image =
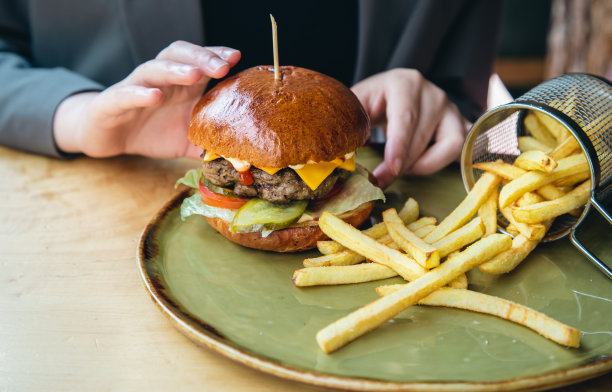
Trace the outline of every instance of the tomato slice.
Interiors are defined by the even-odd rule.
[[[341,182],[336,182],[330,191],[326,194],[320,198],[316,199],[317,202],[326,200],[332,197],[338,193],[341,189],[343,185],[343,183]]]
[[[245,199],[241,198],[231,197],[221,194],[214,192],[207,188],[203,185],[200,178],[199,183],[199,188],[201,195],[202,201],[208,205],[215,207],[223,208],[227,209],[236,210],[246,203],[249,199]]]

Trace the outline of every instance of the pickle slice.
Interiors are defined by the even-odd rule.
[[[239,197],[230,189],[215,185],[208,180],[206,178],[202,177],[204,181],[203,180],[203,185],[210,190],[216,193],[217,193],[230,197]]]
[[[230,225],[230,231],[238,233],[242,233],[275,230],[279,230],[288,227],[297,221],[305,211],[309,201],[295,201],[288,204],[273,203],[260,199],[252,199],[240,207],[237,211]]]

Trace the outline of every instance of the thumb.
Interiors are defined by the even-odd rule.
[[[186,148],[183,156],[186,158],[196,159],[200,159],[200,158],[202,154],[202,147],[197,146],[189,142],[187,142],[188,144]]]

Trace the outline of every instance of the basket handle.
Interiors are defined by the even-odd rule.
[[[570,237],[571,241],[576,248],[580,251],[596,266],[608,277],[612,280],[612,269],[601,261],[594,255],[580,242],[576,236],[576,232],[575,228],[571,230]],[[608,212],[596,201],[592,196],[590,201],[592,206],[612,225],[612,218]]]

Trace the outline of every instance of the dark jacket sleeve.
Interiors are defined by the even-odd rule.
[[[52,68],[36,68],[30,60],[31,54],[30,36],[28,30],[27,10],[23,2],[0,1],[0,144],[14,148],[57,157],[62,156],[55,144],[52,132],[52,122],[55,111],[60,102],[67,97],[78,92],[103,89],[101,85],[78,74],[60,67]]]
[[[498,27],[501,14],[501,2],[497,0],[392,0],[385,1],[360,0],[360,30],[357,66],[355,76],[358,81],[374,74],[395,68],[410,68],[419,70],[425,78],[444,90],[466,118],[473,121],[486,109],[486,98],[489,78],[492,72],[497,46]]]

